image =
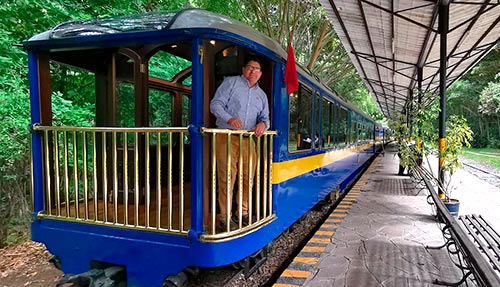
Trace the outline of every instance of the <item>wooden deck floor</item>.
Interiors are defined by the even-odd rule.
[[[180,225],[182,220],[182,230],[187,231],[190,226],[190,214],[191,210],[190,203],[190,183],[184,185],[183,191],[184,199],[181,207],[181,197],[179,191],[179,186],[173,187],[170,196],[166,187],[162,187],[161,194],[161,204],[158,206],[158,198],[156,189],[150,189],[149,200],[147,194],[143,191],[139,192],[138,204],[136,205],[134,191],[129,192],[128,201],[126,206],[122,190],[118,194],[118,198],[115,203],[112,190],[108,193],[107,200],[101,198],[96,201],[92,197],[86,201],[80,198],[78,206],[73,202],[67,207],[65,203],[61,203],[60,210],[56,207],[51,208],[51,215],[53,215],[75,219],[81,219],[91,221],[122,224],[144,227],[158,227],[158,221],[160,229],[181,230]]]

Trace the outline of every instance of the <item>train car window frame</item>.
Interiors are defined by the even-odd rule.
[[[321,117],[322,113],[322,97],[319,91],[317,91],[313,94],[315,94],[314,99],[314,105],[313,110],[314,114],[313,125],[313,130],[311,134],[314,135],[314,139],[312,143],[312,148],[317,149],[321,149],[323,144],[322,135]]]
[[[338,147],[340,148],[344,147],[348,145],[348,140],[349,134],[348,136],[349,113],[348,109],[347,109],[341,105],[338,105],[338,112],[339,110],[338,117],[337,133],[338,135]]]
[[[323,146],[326,150],[334,147],[334,135],[333,135],[335,131],[334,126],[335,120],[334,116],[334,112],[336,104],[330,100],[323,96],[322,101],[322,113],[323,111],[322,117],[323,121],[322,122],[322,134]]]
[[[189,109],[190,107],[192,76],[192,67],[191,54],[185,52],[186,47],[190,46],[191,42],[175,42],[165,44],[159,47],[155,47],[149,54],[147,58],[148,78],[148,84],[147,101],[149,106],[148,119],[148,125],[155,127],[185,127],[189,125],[191,113]],[[164,102],[158,106],[157,101]]]
[[[288,151],[292,153],[296,152],[309,151],[312,149],[312,140],[311,136],[313,132],[313,96],[312,89],[302,83],[299,83],[299,90],[289,95],[289,101],[288,142]],[[292,103],[296,101],[293,105]]]

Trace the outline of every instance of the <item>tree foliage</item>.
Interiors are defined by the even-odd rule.
[[[384,118],[362,82],[350,60],[348,55],[334,31],[324,10],[320,5],[318,0],[297,0],[293,1],[283,0],[241,0],[234,11],[233,1],[229,1],[227,8],[223,11],[218,10],[214,12],[227,12],[229,16],[236,18],[278,41],[286,51],[288,44],[292,43],[297,62],[307,69],[323,83],[334,91],[341,97],[354,103],[364,112],[378,120]]]
[[[498,75],[500,71],[500,49],[496,48],[491,51],[482,61],[448,89],[448,101],[447,106],[449,115],[462,115],[466,117],[475,135],[474,141],[472,142],[472,146],[477,147],[487,147],[485,146],[495,147],[500,146],[500,119],[495,115],[485,111],[489,109],[484,105],[494,104],[494,100],[489,103],[486,94],[490,95],[494,88],[494,85],[500,83],[500,77]],[[479,98],[484,93],[485,97]]]

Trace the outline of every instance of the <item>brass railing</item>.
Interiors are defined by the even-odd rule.
[[[190,227],[190,188],[187,175],[189,160],[185,157],[190,154],[188,149],[189,135],[186,128],[149,128],[79,127],[34,126],[34,131],[41,132],[43,139],[44,179],[44,209],[38,216],[70,221],[75,221],[96,224],[112,225],[118,227],[181,234],[185,235]]]
[[[218,129],[202,128],[202,132],[209,138],[211,148],[210,155],[210,189],[208,209],[209,223],[202,238],[206,241],[227,239],[261,227],[274,219],[272,200],[272,176],[273,138],[277,133],[273,131],[267,131],[262,136],[257,138],[253,132]],[[221,152],[225,152],[227,165],[225,169],[227,184],[226,190],[230,190],[230,186],[234,186],[234,190],[236,206],[229,202],[231,197],[227,197],[226,206],[227,210],[233,210],[232,215],[229,211],[224,219],[225,224],[221,227],[217,208],[220,196],[218,187],[217,170],[217,155]],[[231,184],[231,159],[229,155],[232,141],[239,141],[237,173],[235,183]],[[248,223],[243,223],[242,212],[243,192],[248,192]],[[248,190],[244,191],[243,175],[244,164],[250,170],[255,169],[254,178],[248,177]],[[248,162],[243,161],[244,152],[255,151],[255,159],[251,156],[247,156]],[[226,142],[227,151],[222,149],[218,143],[218,138]],[[243,149],[243,141],[247,141],[248,150]],[[237,226],[230,226],[231,219]]]

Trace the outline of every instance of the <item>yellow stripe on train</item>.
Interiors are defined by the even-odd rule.
[[[316,169],[333,163],[366,149],[370,148],[374,144],[370,143],[367,143],[359,146],[338,150],[334,150],[321,154],[291,160],[282,162],[273,162],[273,171],[272,184],[278,184]]]

